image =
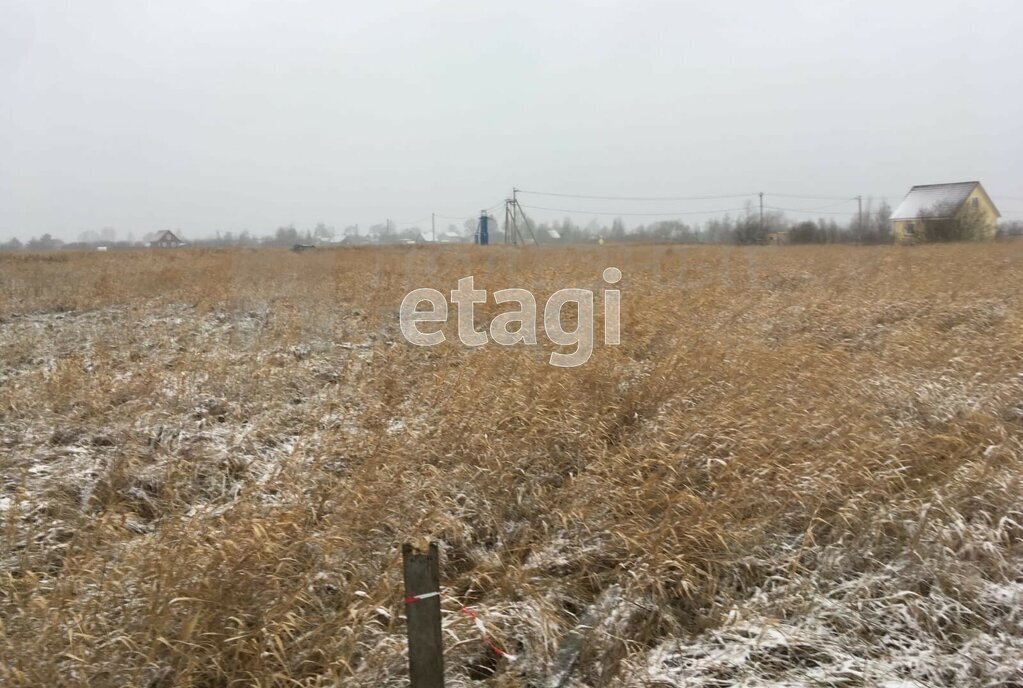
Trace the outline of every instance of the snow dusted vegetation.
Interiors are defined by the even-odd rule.
[[[319,251],[181,251],[0,255],[0,684],[15,686],[407,686],[400,547],[407,540],[441,543],[447,685],[564,686],[1023,686],[1023,243],[912,248],[577,247],[551,250],[396,248]],[[449,318],[447,344],[412,348],[397,331],[397,306],[411,288],[453,289],[459,276],[475,275],[477,289],[530,288],[539,302],[564,286],[594,289],[600,314],[601,270],[622,268],[622,345],[599,346],[584,366],[560,370],[545,363],[552,346],[462,348]],[[514,662],[497,654],[462,607],[471,607]],[[489,301],[475,312],[481,329],[504,308]]]

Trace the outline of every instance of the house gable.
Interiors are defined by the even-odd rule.
[[[976,183],[978,184],[964,202],[964,207],[967,203],[971,203],[973,199],[977,199],[979,208],[996,220],[1002,216],[993,201],[980,183]]]
[[[181,247],[185,242],[180,239],[170,230],[162,230],[152,242],[150,242],[150,246],[163,248],[166,247]]]

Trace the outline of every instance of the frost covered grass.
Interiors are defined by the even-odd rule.
[[[494,686],[889,686],[1020,685],[1023,658],[1023,244],[887,248],[592,247],[549,250],[401,248],[318,251],[194,251],[0,257],[0,684],[32,686],[407,686],[399,546],[408,539],[442,542],[447,674],[453,687],[483,680]],[[527,287],[541,300],[563,286],[599,290],[602,269],[622,268],[622,346],[596,349],[586,366],[564,370],[547,366],[544,348],[411,348],[397,334],[397,309],[406,291],[423,286],[444,290],[471,273],[478,288]],[[458,606],[471,604],[516,662],[496,657]],[[502,309],[491,302],[476,311],[481,326]]]

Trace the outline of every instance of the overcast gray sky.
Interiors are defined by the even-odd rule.
[[[895,204],[911,184],[980,179],[1008,217],[1023,218],[1023,4],[1017,0],[652,2],[456,1],[436,2],[45,0],[0,0],[0,238],[48,233],[67,239],[108,225],[137,236],[159,228],[179,228],[191,238],[222,230],[265,232],[291,222],[304,229],[321,220],[334,226],[413,221],[433,213],[463,217],[500,201],[512,188],[616,196],[700,196],[766,192],[768,205],[820,209],[828,200],[783,198],[778,193],[831,197],[885,196]],[[524,205],[617,212],[719,210],[743,204],[741,199],[661,204],[522,196]],[[536,210],[539,220],[567,215]]]

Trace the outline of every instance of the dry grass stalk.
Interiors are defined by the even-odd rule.
[[[456,687],[482,678],[501,686],[542,685],[551,678],[560,643],[586,611],[603,620],[585,635],[575,685],[990,685],[1023,671],[1021,462],[1023,445],[1023,244],[896,249],[837,247],[782,250],[605,246],[553,250],[363,249],[294,254],[281,251],[184,251],[0,257],[0,682],[9,685],[287,686],[405,685],[399,546],[407,538],[433,537],[443,541],[449,680]],[[527,287],[542,299],[563,286],[597,287],[607,265],[623,268],[623,339],[574,370],[552,369],[537,349],[410,348],[397,334],[396,313],[403,294],[417,286],[452,290],[458,277],[473,274],[481,288]],[[523,659],[511,665],[494,658],[457,605],[476,605],[499,641]],[[483,324],[499,310],[491,302],[477,314]]]

